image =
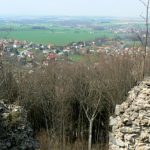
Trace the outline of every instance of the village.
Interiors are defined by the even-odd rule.
[[[67,60],[68,61],[73,61],[70,57],[76,55],[80,56],[93,55],[97,55],[101,53],[105,53],[109,55],[124,54],[126,53],[131,54],[136,53],[137,55],[141,51],[141,47],[138,47],[134,46],[130,47],[126,46],[124,42],[122,41],[115,41],[107,39],[98,39],[94,41],[78,42],[74,42],[66,46],[56,46],[52,44],[46,45],[40,44],[36,44],[31,42],[8,39],[6,40],[0,40],[0,47],[1,51],[0,55],[4,58],[9,62],[14,63],[18,62],[18,64],[22,66],[31,67],[40,65],[47,66],[50,62]],[[136,52],[134,51],[136,48]],[[105,43],[103,44],[100,43]]]

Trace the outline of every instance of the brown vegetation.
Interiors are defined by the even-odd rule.
[[[54,149],[65,150],[75,149],[86,150],[88,146],[88,139],[91,138],[92,148],[95,149],[107,149],[108,136],[109,126],[109,116],[114,111],[115,105],[124,101],[129,90],[140,80],[141,74],[141,65],[142,55],[133,52],[133,55],[125,53],[109,55],[107,54],[100,54],[98,61],[95,62],[88,57],[83,63],[57,62],[53,62],[47,67],[33,70],[35,71],[30,74],[26,71],[20,72],[13,68],[14,70],[2,68],[0,76],[1,80],[0,85],[1,99],[7,99],[12,102],[17,102],[24,106],[28,112],[28,118],[37,134],[37,139],[39,139],[42,150]],[[146,59],[146,74],[149,74],[149,70],[150,64],[149,59]],[[89,133],[89,126],[92,118],[92,125]]]

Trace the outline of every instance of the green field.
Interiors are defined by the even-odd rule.
[[[80,61],[85,57],[83,55],[79,55],[75,54],[77,55],[71,55],[70,54],[69,59],[76,62]]]
[[[48,27],[48,29],[44,30],[38,29],[35,30],[30,27],[32,26],[24,26],[14,25],[10,27],[15,30],[12,30],[7,32],[3,31],[0,32],[0,38],[5,38],[5,37],[14,39],[32,41],[30,42],[45,44],[54,44],[59,46],[63,46],[68,44],[72,42],[83,41],[93,40],[96,38],[105,37],[110,38],[114,35],[109,31],[104,30],[102,31],[95,31],[91,29],[87,28],[83,28],[59,27]],[[2,27],[3,26],[0,26],[0,30]],[[8,25],[7,27],[9,27]]]

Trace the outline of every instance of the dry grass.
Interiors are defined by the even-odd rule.
[[[42,130],[40,131],[36,134],[36,138],[39,142],[40,148],[40,150],[87,150],[87,143],[86,141],[82,142],[79,140],[77,140],[74,144],[70,144],[66,143],[63,148],[59,143],[55,141],[55,142],[50,141],[49,136],[48,136],[46,131],[44,129],[40,129]],[[97,149],[106,150],[107,148],[107,146],[98,144],[94,144],[96,145],[93,145],[92,150],[99,150]]]

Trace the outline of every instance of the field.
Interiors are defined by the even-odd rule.
[[[28,40],[26,41],[42,44],[53,44],[57,46],[63,46],[69,44],[73,42],[94,40],[97,38],[114,38],[116,35],[113,34],[112,30],[125,29],[127,28],[127,24],[129,25],[137,24],[139,26],[140,22],[125,20],[114,19],[108,18],[92,18],[80,17],[76,18],[72,17],[71,18],[61,17],[53,17],[51,18],[18,18],[13,20],[12,18],[10,19],[0,18],[0,38],[8,38],[22,40]],[[119,36],[124,39],[122,40],[126,40],[131,41],[127,39],[129,38],[123,38],[123,34]]]
[[[69,20],[61,19],[63,18],[59,18],[51,19],[53,18],[47,19],[43,19],[38,18],[37,20],[35,19],[29,19],[27,20],[23,18],[18,21],[15,18],[13,21],[9,22],[8,18],[7,20],[3,22],[3,19],[0,23],[0,38],[10,38],[14,39],[32,41],[30,42],[45,44],[54,44],[59,46],[63,46],[68,44],[72,42],[83,41],[93,40],[96,38],[104,37],[109,38],[113,37],[113,35],[111,31],[107,29],[94,29],[94,25],[95,26],[99,25],[100,22],[98,20],[94,21],[86,18],[80,18],[76,19],[69,18]],[[106,26],[111,25],[108,23],[103,23],[102,26]],[[46,20],[50,20],[47,23]]]
[[[15,24],[11,25],[0,25],[0,38],[10,38],[14,39],[31,41],[31,42],[43,44],[53,44],[59,46],[63,46],[68,44],[72,42],[84,41],[93,40],[97,38],[104,37],[109,38],[113,37],[113,35],[110,31],[106,30],[94,30],[90,28],[76,27],[71,27],[59,26],[55,26],[39,25],[24,25],[22,26],[18,24]]]

